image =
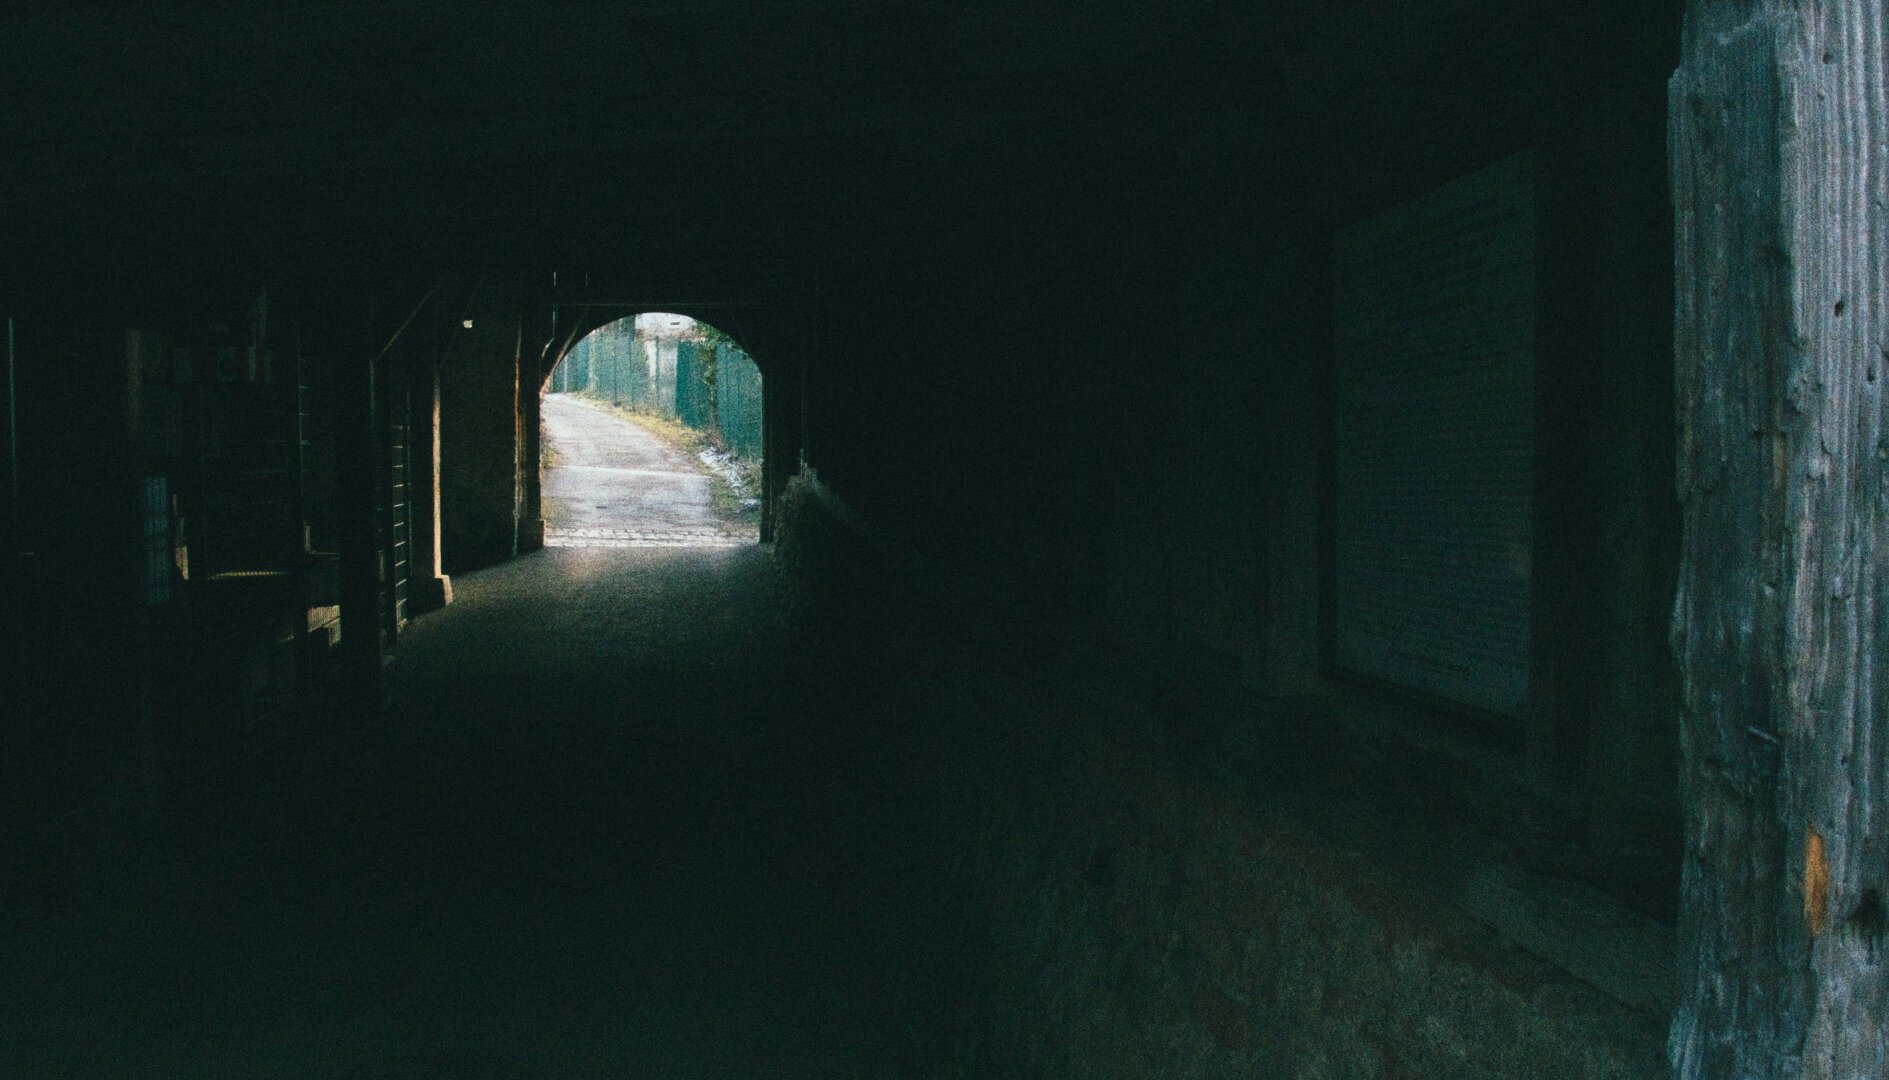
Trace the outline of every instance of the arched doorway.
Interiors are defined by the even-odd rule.
[[[762,498],[762,376],[753,359],[724,332],[683,314],[647,312],[606,323],[569,347],[546,378],[541,405],[541,497],[547,547],[737,546],[758,541]]]

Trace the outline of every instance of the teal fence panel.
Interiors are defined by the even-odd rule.
[[[699,430],[710,430],[712,414],[714,368],[712,352],[702,349],[696,342],[682,341],[677,344],[676,360],[677,418],[686,426]]]
[[[599,389],[600,395],[613,402],[623,402],[623,389],[624,355],[627,350],[627,342],[620,323],[612,323],[605,341],[607,358],[604,367],[604,378]]]
[[[752,359],[743,351],[732,346],[718,346],[715,368],[715,404],[717,433],[723,446],[736,455],[757,460],[762,456],[762,376]]]
[[[646,372],[641,358],[640,337],[635,333],[631,319],[618,323],[617,350],[614,355],[615,387],[614,400],[633,409],[647,408]]]
[[[565,389],[569,391],[577,391],[585,389],[588,385],[591,354],[590,343],[588,339],[579,343],[564,364],[568,371]]]
[[[754,361],[743,350],[728,344],[715,345],[712,354],[698,342],[642,338],[629,319],[603,327],[575,344],[554,372],[549,387],[552,392],[583,392],[635,409],[676,419],[689,427],[714,434],[727,452],[756,461],[762,456],[763,377]]]
[[[666,342],[659,340],[652,344],[655,355],[652,374],[653,392],[652,408],[663,416],[673,419],[677,417],[676,409],[677,395],[676,363],[679,343],[673,340]]]
[[[589,388],[592,393],[601,398],[608,400],[611,380],[612,350],[614,336],[610,327],[605,327],[590,338],[592,359],[590,365],[593,376]]]

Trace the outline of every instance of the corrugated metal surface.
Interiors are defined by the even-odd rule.
[[[1336,281],[1335,646],[1339,667],[1488,710],[1519,717],[1527,702],[1534,453],[1534,222],[1531,162],[1522,156],[1482,170],[1336,236]]]

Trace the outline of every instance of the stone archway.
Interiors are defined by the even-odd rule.
[[[537,511],[545,547],[723,546],[758,539],[764,454],[764,385],[758,364],[733,338],[705,320],[670,312],[646,311],[610,320],[557,350],[534,401]]]

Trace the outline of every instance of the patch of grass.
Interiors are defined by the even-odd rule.
[[[725,521],[746,525],[758,523],[758,511],[746,511],[741,507],[739,497],[727,480],[718,474],[710,473],[711,491],[711,507],[716,516]]]
[[[747,500],[754,499],[759,489],[758,479],[751,477],[759,469],[744,462],[741,472],[749,477],[739,488],[718,471],[709,470],[711,482],[711,505],[716,516],[726,521],[758,528],[760,514],[758,502],[752,506],[744,505]]]

